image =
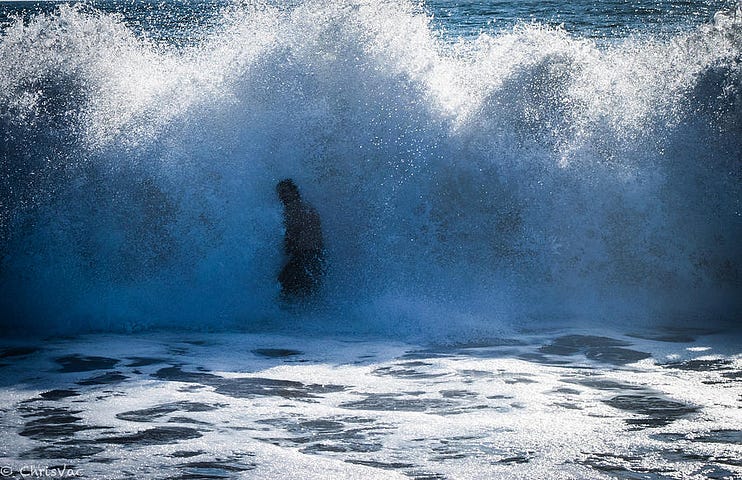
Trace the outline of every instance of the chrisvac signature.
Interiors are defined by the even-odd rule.
[[[0,477],[9,477],[14,476],[22,478],[70,478],[81,477],[83,474],[81,469],[65,465],[51,467],[47,466],[31,465],[23,465],[17,470],[8,465],[4,466],[0,466]]]

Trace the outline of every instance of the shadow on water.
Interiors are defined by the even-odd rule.
[[[116,414],[116,418],[123,420],[148,423],[171,413],[178,412],[204,412],[216,410],[224,404],[211,405],[198,402],[184,401],[170,403],[164,404],[149,408],[123,412]]]
[[[671,400],[659,395],[652,394],[648,391],[643,393],[618,395],[604,401],[606,404],[618,409],[635,413],[642,415],[642,418],[630,418],[625,420],[627,424],[640,428],[660,427],[665,426],[687,415],[699,412],[698,407]]]
[[[300,382],[257,377],[239,378],[226,378],[208,373],[191,373],[182,371],[179,367],[169,367],[158,370],[153,377],[163,380],[198,384],[213,387],[215,392],[237,398],[249,398],[259,396],[278,396],[288,399],[309,399],[316,398],[320,394],[344,391],[347,387],[340,385],[305,384]]]
[[[256,349],[251,351],[258,355],[269,358],[283,358],[301,355],[303,352],[297,350],[289,349],[261,348],[263,349]]]
[[[75,354],[57,358],[56,362],[62,366],[59,372],[84,372],[98,370],[103,370],[111,368],[117,364],[119,360],[111,358],[95,356],[87,356]]]
[[[570,356],[582,353],[586,358],[600,362],[615,365],[624,365],[651,357],[650,353],[624,348],[632,344],[628,342],[601,336],[579,335],[566,335],[553,340],[550,344],[539,348],[539,352],[550,355],[565,356]]]
[[[102,443],[130,445],[140,447],[140,446],[170,444],[189,439],[199,438],[203,435],[197,429],[186,427],[157,427],[144,430],[128,435],[110,436],[99,437],[96,441]]]
[[[0,358],[9,358],[13,357],[26,356],[34,353],[40,350],[38,347],[32,347],[13,347],[5,349],[0,352]]]

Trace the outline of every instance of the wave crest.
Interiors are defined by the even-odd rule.
[[[740,173],[742,114],[740,15],[719,13],[714,24],[670,38],[640,36],[603,46],[539,24],[525,24],[498,35],[446,43],[420,7],[408,2],[309,1],[288,9],[257,4],[225,7],[220,24],[202,41],[188,47],[166,48],[134,34],[119,17],[82,7],[61,6],[56,13],[14,23],[0,36],[0,124],[3,176],[0,193],[1,308],[9,313],[0,325],[6,329],[125,329],[174,325],[198,328],[278,326],[287,319],[278,306],[276,274],[281,264],[281,214],[273,189],[277,179],[292,176],[323,217],[331,267],[322,304],[332,318],[347,316],[354,328],[418,334],[430,330],[464,337],[530,319],[582,318],[615,320],[737,315],[740,310]]]

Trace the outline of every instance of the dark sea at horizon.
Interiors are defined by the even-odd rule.
[[[580,0],[574,1],[508,0],[475,1],[431,0],[419,3],[419,8],[431,17],[434,26],[446,40],[453,41],[462,38],[473,38],[483,33],[496,34],[520,24],[536,23],[551,27],[562,28],[574,36],[593,39],[603,43],[633,35],[670,35],[688,31],[701,25],[711,23],[716,12],[734,7],[736,0]],[[27,18],[35,14],[52,12],[61,4],[83,4],[102,11],[122,15],[124,23],[137,33],[156,40],[182,45],[203,39],[210,27],[218,26],[223,9],[241,3],[224,0],[98,0],[76,1],[54,0],[0,0],[0,28],[7,26],[15,15]],[[302,2],[273,0],[263,3],[289,9]]]

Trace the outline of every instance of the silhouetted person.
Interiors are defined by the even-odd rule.
[[[284,295],[291,297],[303,297],[312,293],[319,287],[324,271],[324,252],[323,239],[319,215],[311,205],[301,199],[297,185],[290,179],[285,179],[277,184],[277,193],[284,206],[284,220],[285,230],[284,247],[288,260],[278,277]]]

